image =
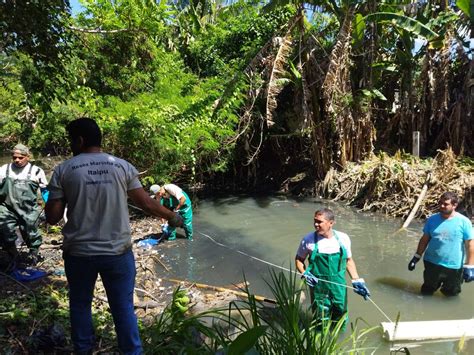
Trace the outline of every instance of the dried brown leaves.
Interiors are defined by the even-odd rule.
[[[361,164],[351,163],[340,173],[332,169],[328,172],[325,179],[318,187],[320,194],[325,197],[338,201],[347,201],[348,204],[355,205],[363,211],[379,211],[391,216],[404,217],[408,215],[422,189],[424,184],[428,183],[428,192],[417,213],[416,217],[426,217],[435,211],[439,197],[444,191],[452,191],[458,194],[462,200],[461,204],[468,214],[472,212],[472,191],[474,180],[474,169],[461,169],[457,159],[452,150],[449,148],[441,152],[432,160],[424,160],[410,156],[402,157],[400,153],[392,157],[382,154],[365,161]]]

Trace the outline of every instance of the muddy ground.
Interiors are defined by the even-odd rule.
[[[164,310],[171,303],[173,292],[178,286],[186,291],[189,301],[187,314],[195,314],[214,308],[227,307],[230,301],[238,299],[241,285],[226,285],[224,290],[213,289],[208,285],[184,284],[165,280],[159,275],[166,275],[168,270],[174,267],[173,260],[167,257],[167,252],[170,248],[177,247],[175,243],[166,241],[151,247],[143,247],[141,242],[150,237],[156,238],[160,236],[160,221],[154,218],[137,215],[132,215],[131,223],[133,250],[135,255],[137,272],[134,304],[138,318],[144,326],[151,324]],[[47,276],[28,282],[19,282],[3,269],[0,273],[0,309],[0,340],[0,348],[8,346],[10,353],[31,353],[31,349],[28,344],[33,334],[53,321],[48,319],[45,312],[45,320],[39,318],[37,311],[34,316],[28,313],[28,299],[43,297],[45,291],[55,298],[54,305],[64,311],[64,317],[62,323],[67,317],[67,282],[64,272],[61,247],[62,237],[58,228],[48,227],[43,236],[43,243],[40,252],[44,259],[36,267],[47,272]],[[108,309],[106,294],[99,278],[96,284],[93,306],[93,314]],[[115,346],[115,340],[105,340],[101,347],[109,348]],[[16,313],[22,309],[26,312],[23,321],[16,321],[13,317],[22,316]],[[0,249],[0,264],[5,264],[6,254]],[[7,311],[9,299],[15,305],[16,309]],[[67,324],[63,323],[62,327],[67,338],[69,333]],[[23,246],[19,249],[21,254],[26,255],[27,249]],[[69,340],[64,340],[68,350],[72,348]],[[109,331],[113,334],[112,324],[107,324]],[[113,323],[111,319],[105,323]]]
[[[242,285],[225,285],[224,288],[229,288],[229,292],[211,292],[213,287],[199,289],[191,284],[181,284],[159,277],[163,274],[173,268],[173,260],[167,257],[167,250],[176,247],[174,243],[166,241],[153,246],[143,246],[143,241],[147,239],[157,239],[161,237],[159,221],[155,218],[149,217],[136,217],[131,218],[131,226],[133,246],[136,262],[137,273],[135,295],[135,304],[138,316],[146,320],[161,312],[171,299],[173,290],[179,286],[187,289],[191,299],[191,308],[203,308],[202,302],[209,306],[217,306],[221,305],[220,299],[226,302],[237,298],[232,292],[237,293]],[[65,283],[64,267],[62,257],[61,244],[62,236],[49,227],[49,231],[43,235],[43,243],[40,252],[44,259],[36,267],[47,272],[48,276],[39,280],[21,283],[17,282],[3,272],[0,278],[0,297],[6,297],[15,292],[23,292],[28,289],[34,289],[43,286],[47,283]],[[99,278],[96,288],[95,297],[99,300],[106,300],[105,293]],[[28,253],[24,244],[19,250],[22,255]],[[0,259],[5,259],[6,255],[1,251]]]

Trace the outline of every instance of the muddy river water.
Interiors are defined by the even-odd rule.
[[[280,196],[255,197],[243,196],[232,196],[224,198],[204,199],[198,201],[194,218],[195,237],[193,242],[182,239],[165,243],[174,243],[176,248],[167,248],[167,257],[174,265],[168,274],[157,265],[158,273],[163,276],[219,286],[242,282],[245,277],[250,283],[251,292],[271,298],[271,293],[266,283],[270,278],[270,270],[288,272],[283,269],[294,269],[294,256],[299,243],[304,235],[313,230],[313,215],[315,210],[322,207],[328,207],[334,210],[336,217],[335,229],[345,232],[351,237],[353,255],[360,276],[366,280],[373,301],[378,307],[349,290],[349,310],[351,322],[361,317],[369,328],[394,319],[400,314],[400,321],[408,321],[470,319],[474,317],[474,283],[464,284],[462,293],[456,298],[446,298],[438,292],[432,297],[420,296],[419,291],[422,280],[423,265],[421,261],[413,272],[407,271],[407,265],[415,250],[421,233],[422,223],[414,220],[407,231],[396,233],[403,221],[378,214],[359,213],[354,209],[342,204],[311,198],[298,200]],[[365,344],[375,347],[375,354],[387,354],[406,345],[412,354],[458,354],[459,341],[438,341],[402,343],[390,343],[383,340],[381,332],[373,332]],[[464,343],[463,354],[474,354],[474,338]],[[1,163],[9,162],[9,154],[3,154],[0,158]],[[44,166],[46,170],[55,165],[53,161]]]
[[[270,270],[294,269],[294,256],[301,238],[307,233],[313,230],[312,219],[315,210],[322,207],[332,208],[336,215],[335,229],[346,232],[351,237],[353,254],[360,276],[365,279],[372,295],[372,299],[379,308],[349,290],[349,309],[351,321],[361,317],[370,326],[376,326],[383,322],[394,321],[400,312],[400,321],[469,319],[474,317],[474,284],[464,284],[462,293],[456,298],[446,298],[439,292],[431,297],[421,296],[418,291],[422,281],[423,266],[421,261],[413,272],[407,271],[407,265],[415,250],[421,233],[422,223],[414,221],[406,232],[395,233],[403,221],[376,214],[359,213],[352,208],[332,202],[315,199],[294,200],[283,196],[261,197],[234,197],[199,200],[194,216],[195,238],[192,242],[182,239],[166,243],[176,243],[176,248],[167,249],[167,254],[173,261],[174,266],[170,276],[202,283],[221,286],[242,282],[244,277],[250,282],[250,288],[253,293],[268,297],[272,296],[265,281],[270,279]],[[431,341],[422,343],[408,343],[411,354],[458,354],[459,341]],[[375,353],[386,354],[407,344],[391,343],[382,340],[381,332],[374,332],[367,342],[377,348]],[[474,354],[474,340],[467,340],[464,345],[464,354]]]

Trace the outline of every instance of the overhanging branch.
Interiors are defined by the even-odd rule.
[[[81,32],[83,33],[102,34],[108,34],[124,32],[137,32],[140,30],[135,29],[131,29],[127,28],[123,29],[107,30],[99,29],[94,29],[80,28],[72,26],[67,26],[67,28],[73,31]]]

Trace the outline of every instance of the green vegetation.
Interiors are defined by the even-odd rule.
[[[421,131],[422,154],[432,156],[449,143],[456,154],[473,155],[474,147],[469,135],[469,115],[464,115],[472,106],[472,92],[466,92],[474,74],[467,50],[470,17],[466,0],[453,2],[367,1],[207,1],[82,0],[80,12],[73,15],[66,0],[43,0],[40,5],[36,2],[4,2],[0,4],[0,28],[5,35],[0,42],[0,144],[6,149],[16,142],[21,141],[44,153],[63,154],[69,153],[63,125],[74,118],[84,115],[96,118],[104,131],[106,150],[128,159],[142,171],[145,183],[172,180],[191,185],[210,181],[216,176],[226,186],[239,176],[238,187],[279,189],[287,178],[304,171],[313,178],[322,179],[331,168],[345,167],[348,162],[365,159],[378,149],[392,153],[400,148],[411,152],[411,131]]]
[[[215,309],[192,315],[188,312],[189,299],[185,290],[178,289],[174,291],[172,300],[162,313],[150,324],[141,324],[141,334],[145,352],[149,354],[253,354],[296,354],[371,353],[373,349],[364,345],[367,334],[375,329],[358,329],[356,320],[348,335],[344,334],[341,329],[343,321],[333,324],[316,324],[312,317],[308,305],[302,301],[302,281],[294,274],[289,277],[282,273],[272,273],[269,285],[277,302],[275,306],[269,307],[257,302],[247,288],[248,299],[230,303],[227,309]],[[0,345],[5,353],[67,351],[71,345],[69,337],[67,290],[62,282],[56,282],[48,285],[42,284],[19,297],[16,292],[0,301]],[[112,318],[103,302],[96,300],[93,304],[94,323],[100,351],[115,351],[115,343]]]
[[[288,183],[325,178],[327,196],[351,201],[360,207],[404,216],[417,196],[429,169],[423,161],[410,157],[418,168],[409,171],[405,162],[387,158],[386,153],[410,152],[412,131],[421,131],[422,154],[429,157],[449,145],[465,167],[461,172],[445,159],[437,165],[444,180],[433,181],[437,189],[453,188],[448,180],[466,171],[471,175],[474,141],[471,136],[474,68],[467,45],[472,21],[468,0],[446,2],[395,0],[378,1],[222,0],[164,1],[136,0],[81,0],[82,10],[73,15],[68,1],[62,0],[0,1],[0,146],[7,150],[20,141],[43,153],[69,154],[64,127],[69,121],[82,115],[95,118],[103,130],[105,150],[129,160],[139,169],[144,184],[173,180],[186,185],[217,182],[238,188],[283,190]],[[229,307],[242,317],[232,318],[228,309],[189,317],[185,312],[187,297],[176,291],[172,303],[154,325],[142,328],[145,344],[151,354],[156,346],[175,352],[241,353],[253,349],[259,353],[314,354],[360,348],[359,332],[354,330],[349,344],[339,341],[339,326],[325,326],[322,332],[314,332],[315,325],[300,301],[295,282],[274,274],[271,284],[281,312],[266,317],[252,297]],[[56,320],[67,327],[64,287],[51,286],[17,298],[7,297],[0,302],[1,336],[15,332],[15,326],[25,335]],[[112,337],[110,317],[106,310],[96,309],[96,323],[106,341]],[[222,328],[207,325],[209,317],[219,318],[226,326]],[[330,180],[340,169],[347,185]],[[25,347],[24,342],[1,344],[4,349]],[[223,331],[227,326],[239,331],[236,338]],[[194,333],[204,334],[206,342],[195,342]],[[462,195],[468,188],[461,184],[457,190]],[[366,162],[354,169],[353,162]],[[388,186],[393,195],[386,195]]]

